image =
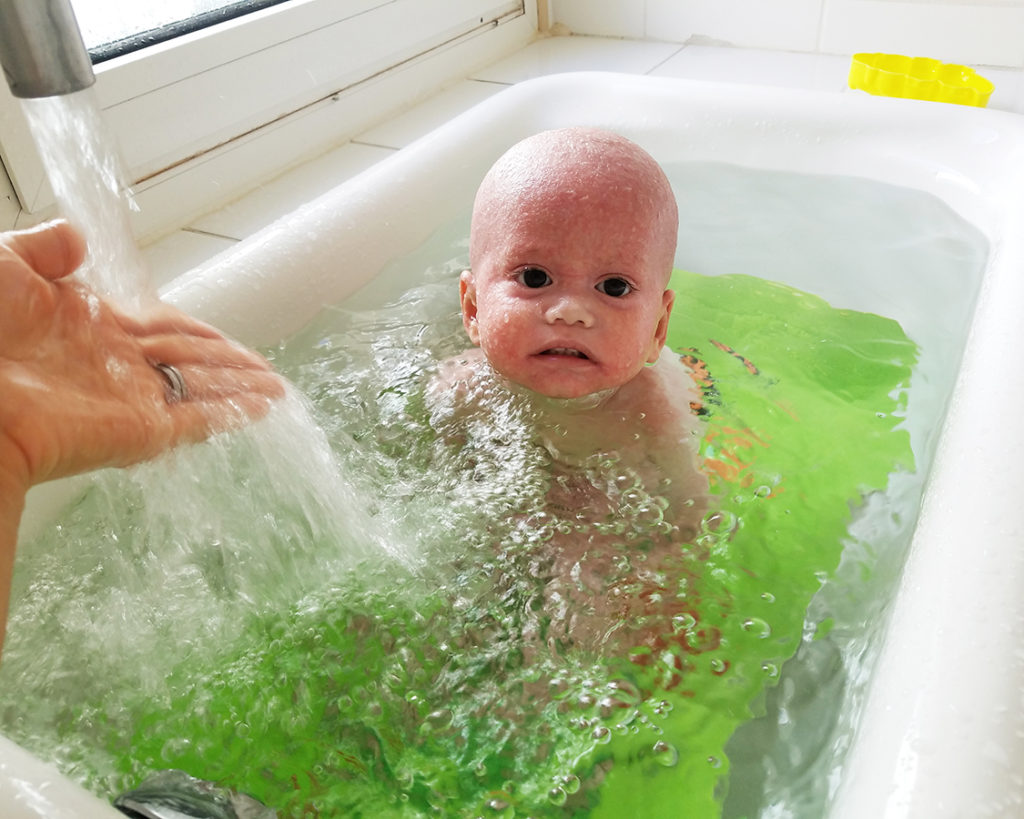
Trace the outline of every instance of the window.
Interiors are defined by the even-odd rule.
[[[131,4],[113,4],[108,0],[71,0],[83,38],[94,64],[126,54],[255,11],[287,1],[283,0],[136,0]]]
[[[536,30],[536,5],[516,0],[205,0],[208,10],[187,23],[171,23],[185,32],[170,40],[149,28],[158,18],[139,16],[127,28],[100,30],[91,18],[96,9],[114,5],[108,0],[73,0],[95,53],[96,95],[118,143],[132,184],[143,192],[189,172],[215,196],[242,191],[237,179],[212,178],[210,163],[200,174],[192,171],[231,150],[287,126],[306,142],[294,149],[313,155],[369,126],[358,117],[390,113],[379,107],[375,92],[389,82],[412,100],[465,73],[478,65],[526,43]],[[12,123],[13,102],[0,98],[0,146],[5,164],[25,209],[36,213],[46,205],[46,196],[38,193],[44,173],[23,124]],[[291,152],[294,139],[281,138],[268,150],[236,151],[232,174],[250,176],[250,184],[303,158],[281,154],[282,144]],[[134,0],[116,4],[122,13],[152,5],[162,18],[181,17],[181,9],[204,0]],[[192,31],[203,14],[227,15],[229,11],[244,13]],[[128,51],[126,43],[139,37],[153,40],[145,48]],[[183,199],[193,194],[178,184],[172,199]],[[260,169],[247,167],[254,161],[277,163]],[[142,228],[144,235],[167,227]],[[124,49],[117,57],[106,53],[111,49]],[[347,108],[336,104],[359,98]],[[326,108],[337,112],[332,116],[321,115]]]

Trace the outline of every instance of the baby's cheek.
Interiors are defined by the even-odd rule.
[[[490,317],[489,326],[492,344],[499,347],[506,348],[510,347],[521,330],[516,314],[512,311],[497,311]]]

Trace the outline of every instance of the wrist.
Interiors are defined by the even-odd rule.
[[[20,518],[26,495],[31,485],[22,450],[0,435],[0,524],[8,521],[11,517]]]
[[[26,495],[30,484],[23,455],[19,448],[3,436],[0,436],[0,648],[2,648],[5,631],[8,605],[18,531],[25,503]]]

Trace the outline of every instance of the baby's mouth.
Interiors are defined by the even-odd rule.
[[[575,349],[562,347],[557,347],[544,350],[539,355],[566,356],[584,359],[588,359],[587,355],[580,351]]]

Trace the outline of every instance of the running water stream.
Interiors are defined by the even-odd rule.
[[[21,100],[57,202],[62,215],[85,236],[88,256],[76,276],[98,292],[130,311],[138,311],[152,295],[144,262],[133,236],[128,211],[137,208],[113,139],[105,127],[96,100],[95,91],[92,87],[67,95]]]

